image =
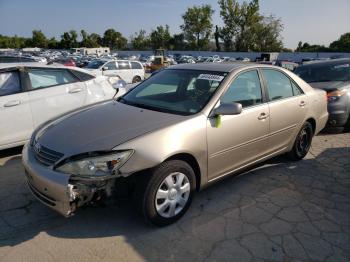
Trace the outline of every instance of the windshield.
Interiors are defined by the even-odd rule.
[[[87,68],[93,69],[97,69],[101,67],[105,62],[106,61],[96,60],[92,60],[91,63],[90,61],[86,67]]]
[[[304,66],[296,68],[294,72],[296,74],[300,77],[305,81],[309,83],[314,82],[319,82],[342,81],[350,81],[350,62],[345,62],[341,64],[323,65],[316,65]]]
[[[159,72],[140,84],[124,96],[119,99],[120,102],[131,105],[147,109],[183,115],[190,115],[199,112],[208,102],[224,78],[228,74],[223,72],[217,72],[193,70],[172,70],[168,69]]]

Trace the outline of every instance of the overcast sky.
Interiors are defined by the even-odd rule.
[[[77,30],[84,29],[90,33],[95,32],[101,34],[108,28],[114,28],[128,38],[139,29],[144,28],[147,32],[159,25],[169,24],[172,34],[180,31],[179,27],[182,22],[181,16],[189,6],[207,3],[211,5],[215,11],[213,18],[213,24],[222,25],[217,0],[94,0],[0,0],[0,34],[6,35],[31,36],[32,29],[41,29],[49,37],[55,36],[59,38],[62,32],[72,29]],[[286,47],[295,49],[299,41],[327,45],[345,32],[350,32],[350,0],[260,0],[260,12],[266,15],[272,14],[281,18],[285,28],[282,33],[284,43]]]

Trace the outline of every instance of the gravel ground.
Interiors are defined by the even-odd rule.
[[[264,261],[350,261],[350,134],[321,134],[314,138],[311,150],[305,160],[298,162],[289,162],[283,157],[276,158],[238,177],[230,177],[197,194],[192,206],[184,217],[177,223],[165,228],[155,228],[144,224],[142,220],[133,210],[131,202],[124,198],[109,206],[82,209],[74,217],[67,219],[58,215],[35,200],[25,185],[24,174],[18,149],[4,151],[0,153],[0,261],[31,261],[35,262],[66,261]]]

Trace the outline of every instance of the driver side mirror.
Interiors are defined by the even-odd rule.
[[[242,111],[242,104],[233,102],[235,103],[221,103],[219,107],[215,108],[213,112],[214,116],[227,115],[237,115],[241,113]]]
[[[102,71],[107,71],[108,69],[107,65],[106,67],[105,65],[103,68],[102,66]]]
[[[112,85],[114,89],[125,88],[127,84],[124,80],[120,79],[119,79]]]

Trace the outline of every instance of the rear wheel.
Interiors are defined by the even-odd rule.
[[[162,163],[160,166],[153,170],[149,176],[142,177],[139,185],[135,192],[137,197],[136,199],[139,209],[147,221],[157,226],[163,226],[171,224],[175,222],[185,214],[191,203],[195,187],[195,175],[193,169],[186,162],[178,160],[173,160]]]
[[[293,160],[300,160],[304,158],[307,154],[311,146],[313,135],[313,130],[312,126],[309,122],[305,122],[298,134],[296,138],[292,149],[288,154],[289,157]]]
[[[344,127],[344,132],[350,132],[350,116],[349,114],[348,120]]]
[[[132,83],[136,83],[141,81],[141,77],[137,76],[135,76],[132,81]]]

